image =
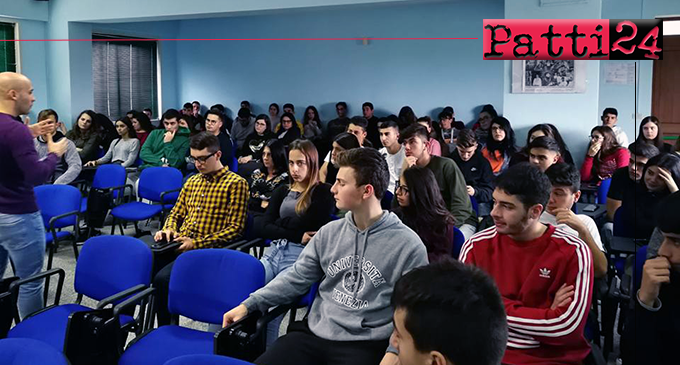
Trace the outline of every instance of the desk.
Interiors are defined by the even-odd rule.
[[[602,204],[588,203],[579,203],[581,202],[577,203],[576,202],[578,214],[582,214],[586,215],[590,217],[597,222],[600,219],[606,215],[606,205]],[[590,204],[597,206],[596,210],[592,212],[588,212],[584,211],[585,206],[592,205]]]

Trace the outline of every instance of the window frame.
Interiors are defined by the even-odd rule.
[[[20,34],[20,23],[15,19],[8,18],[0,16],[0,23],[12,24],[14,28],[14,40],[15,38],[14,45],[15,49],[16,73],[22,73],[22,64]]]

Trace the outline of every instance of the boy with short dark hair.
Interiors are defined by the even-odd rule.
[[[380,201],[386,191],[388,176],[387,163],[377,150],[368,148],[357,148],[340,153],[337,162],[340,166],[336,181],[331,190],[335,197],[337,208],[349,211],[343,219],[331,222],[321,228],[307,245],[291,269],[277,277],[238,306],[224,315],[224,327],[255,310],[266,312],[270,307],[289,303],[306,293],[314,283],[321,281],[318,292],[307,319],[290,327],[288,334],[278,339],[268,351],[255,361],[258,365],[309,364],[346,364],[350,365],[377,364],[383,358],[389,337],[393,330],[389,298],[399,277],[414,268],[428,264],[425,246],[416,234],[402,223],[395,214],[381,209]]]
[[[396,284],[392,298],[392,304],[395,309],[394,316],[395,329],[391,339],[391,345],[399,352],[392,357],[398,356],[400,365],[452,364],[459,365],[499,365],[506,347],[508,332],[506,317],[503,303],[497,288],[492,279],[480,269],[452,260],[446,260],[415,269],[403,276]]]
[[[333,141],[336,136],[341,133],[345,132],[349,124],[350,120],[347,116],[347,106],[346,102],[341,101],[336,104],[336,112],[338,117],[328,122],[327,127],[327,133],[329,141]]]
[[[604,109],[601,117],[602,125],[610,127],[613,131],[616,137],[618,144],[623,147],[628,145],[629,140],[625,132],[617,125],[618,117],[618,110],[612,107],[608,107]]]
[[[527,147],[529,158],[529,162],[537,167],[544,172],[551,166],[561,161],[561,157],[560,148],[557,142],[552,138],[545,136],[538,137],[531,141]]]
[[[363,117],[354,117],[350,119],[349,124],[347,128],[347,132],[356,136],[359,142],[362,147],[374,147],[371,141],[367,139],[368,134],[367,130],[368,126],[368,121]]]
[[[493,186],[494,175],[489,162],[478,150],[479,145],[476,136],[475,132],[469,129],[464,129],[459,132],[456,147],[451,153],[451,157],[460,169],[466,181],[466,190],[469,195],[475,198],[480,205],[480,216],[488,215],[490,211],[490,204],[492,200]]]
[[[659,149],[655,146],[646,143],[640,140],[633,143],[628,146],[630,157],[628,166],[617,169],[612,176],[610,187],[607,194],[606,209],[607,207],[607,218],[612,222],[616,211],[622,204],[623,200],[634,201],[636,183],[642,179],[644,168],[648,160],[660,153]]]
[[[155,129],[151,132],[142,146],[139,155],[144,163],[140,168],[145,168],[151,166],[165,166],[174,167],[180,169],[184,167],[185,157],[189,148],[189,142],[190,132],[187,128],[179,127],[180,114],[177,110],[169,109],[163,115],[161,119],[164,128]]]
[[[396,185],[400,178],[401,172],[405,157],[405,151],[403,146],[399,141],[399,130],[397,122],[388,118],[382,118],[379,124],[379,129],[381,145],[383,146],[379,151],[384,157],[388,165],[389,173],[388,191],[394,194]]]
[[[467,192],[465,178],[454,161],[448,158],[431,155],[428,151],[430,139],[426,128],[419,124],[412,124],[401,133],[406,155],[405,163],[403,169],[416,165],[429,168],[434,174],[447,207],[456,220],[456,225],[467,239],[476,232],[477,224],[477,219]]]
[[[380,148],[381,144],[380,141],[379,128],[379,119],[374,114],[374,105],[370,102],[364,102],[362,105],[362,113],[364,118],[368,121],[367,132],[367,136],[368,140],[372,143],[373,147]]]
[[[461,261],[482,268],[494,278],[503,299],[508,320],[509,332],[508,346],[503,359],[503,364],[581,364],[590,351],[590,345],[584,337],[584,329],[591,300],[593,285],[592,255],[587,245],[580,239],[561,228],[540,223],[539,219],[550,197],[551,187],[550,179],[537,168],[527,163],[522,163],[511,167],[498,178],[494,194],[494,207],[491,214],[495,225],[476,234],[464,244],[460,256]]]

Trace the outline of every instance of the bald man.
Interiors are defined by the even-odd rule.
[[[46,181],[53,172],[57,163],[66,150],[67,142],[65,138],[56,143],[48,135],[47,140],[48,155],[41,161],[32,142],[33,136],[31,131],[18,117],[29,112],[35,100],[31,81],[21,74],[6,72],[0,74],[0,273],[4,274],[9,256],[15,266],[17,276],[24,278],[37,274],[42,270],[45,248],[45,233],[42,219],[34,196],[33,187]],[[21,285],[19,295],[19,313],[22,318],[44,307],[41,281]],[[41,132],[40,126],[34,128],[37,133]]]

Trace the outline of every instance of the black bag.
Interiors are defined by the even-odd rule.
[[[112,199],[112,192],[109,190],[104,190],[93,188],[91,188],[88,194],[87,205],[87,211],[85,217],[86,223],[89,229],[98,228],[103,228],[104,221],[108,212],[111,207]]]
[[[253,361],[266,351],[265,337],[261,334],[257,334],[257,322],[261,317],[260,312],[254,312],[215,334],[214,343],[214,353],[218,355],[227,356],[247,361]]]
[[[64,344],[64,353],[72,365],[98,364],[101,365],[116,365],[122,352],[122,340],[120,329],[120,322],[113,317],[113,308],[106,308],[106,309],[75,312],[69,316],[66,332],[66,338]]]
[[[13,321],[18,322],[18,313],[16,305],[16,293],[9,292],[9,287],[11,283],[19,279],[18,277],[11,277],[0,280],[0,339],[5,338],[7,335]]]

